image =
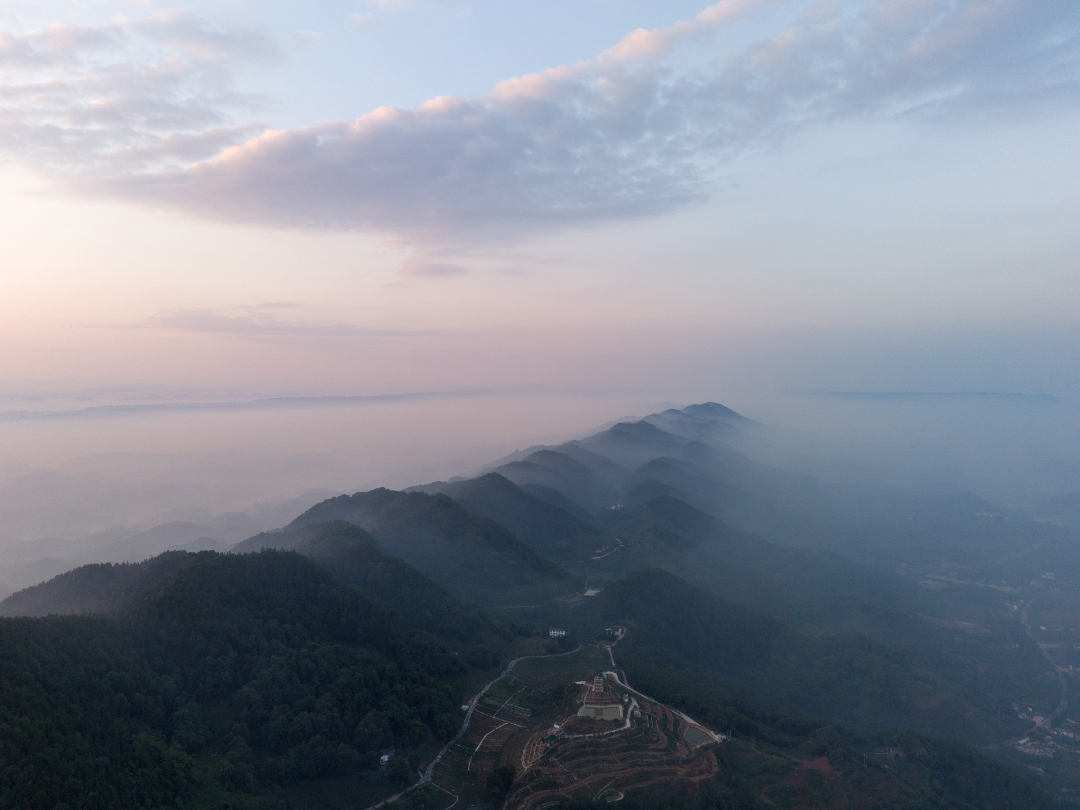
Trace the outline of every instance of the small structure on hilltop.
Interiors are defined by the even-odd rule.
[[[603,673],[597,673],[590,682],[586,682],[581,699],[582,704],[577,713],[578,716],[610,721],[621,720],[625,718],[629,696],[625,694],[607,681]]]
[[[549,636],[553,638],[562,637],[566,636],[566,630],[557,628],[549,628]]]
[[[594,676],[590,682],[582,682],[584,688],[580,698],[581,702],[600,705],[615,704],[621,705],[627,702],[629,696],[613,682],[608,680],[602,672]]]

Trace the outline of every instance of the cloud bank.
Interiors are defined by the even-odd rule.
[[[880,0],[803,4],[758,0],[723,0],[690,20],[656,31],[637,30],[592,61],[507,80],[480,98],[437,97],[414,109],[380,108],[354,121],[330,121],[292,130],[268,131],[240,142],[244,129],[225,125],[220,110],[232,100],[221,91],[222,69],[197,49],[243,57],[245,44],[233,36],[222,43],[189,18],[182,36],[177,21],[163,20],[136,33],[142,37],[184,48],[193,67],[184,77],[141,77],[164,83],[166,103],[157,110],[149,93],[128,92],[129,113],[117,112],[119,136],[101,121],[102,113],[85,104],[63,111],[63,98],[46,107],[49,116],[72,118],[54,148],[61,153],[77,140],[100,137],[132,142],[96,165],[71,164],[80,188],[221,221],[288,227],[378,232],[415,244],[510,241],[537,233],[609,220],[663,214],[708,198],[718,173],[732,159],[826,122],[863,118],[911,117],[949,119],[1019,114],[1037,104],[1075,105],[1080,96],[1080,4],[1073,0]],[[43,54],[59,63],[67,55],[115,49],[115,31],[66,30],[0,41],[1,58],[29,66]],[[716,30],[777,7],[788,8],[792,22],[740,50],[720,53],[712,44]],[[134,123],[141,117],[165,129],[170,115],[178,121],[176,134],[145,137]],[[664,63],[676,50],[694,48],[695,67],[676,70]],[[219,88],[205,103],[176,88],[201,81]],[[50,36],[75,42],[73,48],[47,44]],[[94,128],[76,118],[96,113]],[[86,81],[116,81],[87,72]],[[427,275],[451,275],[451,270],[434,268]]]
[[[261,105],[262,99],[234,91],[235,78],[242,66],[279,59],[279,51],[271,41],[248,31],[217,31],[200,18],[182,11],[162,11],[145,20],[100,26],[58,25],[18,35],[0,31],[0,156],[66,179],[120,177],[150,172],[217,156],[226,147],[242,142],[264,129],[259,125],[231,123],[231,111],[249,113]]]
[[[251,310],[242,314],[229,314],[207,309],[196,310],[190,309],[167,310],[150,317],[135,326],[126,328],[150,328],[210,334],[256,337],[306,337],[361,338],[410,337],[437,334],[431,331],[385,330],[346,324],[313,324],[284,320],[271,310],[296,306],[280,303],[247,308]]]

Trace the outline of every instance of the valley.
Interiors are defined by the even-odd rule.
[[[78,745],[114,724],[148,743],[158,762],[133,775],[123,769],[127,748],[106,745],[113,781],[73,807],[107,807],[109,791],[152,797],[133,806],[347,808],[393,806],[403,810],[583,808],[618,803],[622,808],[901,807],[1047,807],[1079,800],[1076,675],[1080,662],[1080,559],[1075,531],[990,507],[976,498],[858,486],[858,508],[851,507],[852,488],[794,474],[753,458],[765,427],[713,403],[619,424],[578,441],[522,451],[469,478],[327,498],[280,527],[238,542],[228,553],[171,551],[139,563],[86,565],[9,596],[1,608],[0,630],[8,682],[25,684],[3,698],[0,743],[8,753],[26,749],[15,729],[52,724],[70,752],[69,779],[85,780],[89,761]],[[13,806],[53,808],[63,790],[26,803],[56,762],[34,772],[4,771],[0,784]],[[80,693],[82,682],[101,695],[97,715],[57,715],[25,696]],[[32,673],[60,665],[61,679],[47,682]],[[148,793],[145,780],[171,788]]]

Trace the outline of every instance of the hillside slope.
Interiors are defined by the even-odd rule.
[[[453,592],[478,603],[492,605],[512,603],[516,600],[550,598],[572,587],[570,575],[563,568],[543,557],[495,521],[472,513],[449,497],[418,492],[398,492],[380,488],[369,492],[329,499],[309,509],[281,531],[285,536],[305,531],[304,527],[338,521],[346,521],[361,526],[373,536],[380,548],[405,561]],[[272,546],[273,532],[248,539],[236,547],[236,551],[255,550],[263,545]]]
[[[340,808],[371,805],[404,785],[458,727],[466,670],[462,660],[396,612],[361,595],[343,580],[366,581],[370,590],[407,603],[415,597],[435,611],[459,602],[403,563],[381,554],[358,527],[341,523],[318,526],[303,546],[312,559],[290,552],[184,555],[185,564],[113,617],[0,618],[0,799],[4,807],[21,808],[207,808]],[[676,796],[651,794],[647,786],[627,793],[628,806],[653,807],[719,807],[760,810],[758,791],[808,807],[833,807],[837,796],[791,780],[791,763],[825,756],[848,806],[871,807],[888,795],[898,807],[1049,809],[1048,795],[1031,779],[962,748],[906,734],[861,740],[834,726],[753,696],[754,689],[731,681],[749,672],[779,671],[794,682],[817,665],[803,654],[813,644],[768,616],[720,600],[662,571],[650,570],[609,585],[599,598],[573,612],[599,622],[614,617],[630,621],[630,633],[615,647],[616,660],[638,687],[720,727],[757,740],[723,745],[712,753],[723,761],[717,779],[704,785],[679,785]],[[443,810],[454,798],[431,790],[402,803],[407,810]],[[906,758],[891,767],[859,763],[884,745],[894,745]],[[785,764],[774,772],[760,767],[775,751]],[[818,683],[838,694],[860,699],[843,684]],[[889,675],[888,663],[871,650],[866,660]],[[388,766],[378,767],[378,755],[393,750]],[[747,792],[724,792],[737,785],[758,787]],[[513,683],[506,694],[512,698],[524,687]],[[559,695],[577,692],[569,681]]]
[[[360,527],[346,522],[316,524],[304,529],[314,529],[304,541],[295,547],[298,552],[317,561],[337,578],[354,587],[366,596],[395,610],[414,624],[459,648],[467,660],[482,668],[492,666],[491,658],[495,651],[509,652],[508,644],[528,631],[492,610],[462,599],[403,561],[378,549],[370,535]]]
[[[371,535],[352,523],[302,525],[291,531],[259,535],[259,548],[295,551],[318,562],[321,566],[371,600],[394,610],[418,627],[433,634],[478,662],[482,656],[481,669],[490,666],[493,654],[506,653],[513,640],[531,632],[491,610],[461,599],[405,562],[378,549]],[[138,564],[94,564],[81,567],[40,585],[15,593],[0,603],[0,616],[37,616],[72,614],[117,614],[142,600],[183,568],[192,566],[207,556],[183,552],[168,552]]]
[[[991,629],[966,656],[945,652],[944,631],[915,616],[908,617],[921,643],[888,643],[860,633],[810,634],[786,625],[761,612],[734,605],[664,571],[647,568],[607,586],[599,598],[607,621],[630,621],[653,655],[662,648],[686,661],[736,681],[748,689],[808,713],[847,723],[865,732],[907,727],[948,740],[984,745],[1022,731],[1026,726],[1012,707],[1012,696],[1022,695],[1040,680],[1039,660],[1028,654],[1031,643],[1020,628],[1004,624]],[[1031,693],[1028,699],[1052,699],[1052,694]]]
[[[591,556],[595,548],[602,540],[601,532],[564,509],[519,487],[498,473],[489,473],[477,478],[451,482],[436,482],[406,490],[424,492],[432,495],[440,493],[450,497],[470,511],[499,523],[540,554],[553,560],[562,561],[580,560]]]
[[[60,617],[0,619],[0,713],[0,797],[5,807],[144,808],[172,806],[213,807],[236,803],[227,795],[252,795],[333,778],[356,780],[361,794],[386,795],[412,776],[408,767],[379,772],[377,752],[389,746],[422,752],[456,731],[464,666],[437,641],[335,579],[314,562],[292,553],[223,555],[200,553],[118,617]]]
[[[0,616],[43,616],[51,614],[112,614],[147,594],[182,567],[191,563],[195,556],[182,550],[165,553],[143,563],[89,564],[59,575],[48,581],[12,594],[0,603]]]

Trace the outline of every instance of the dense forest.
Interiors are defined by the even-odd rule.
[[[969,747],[937,740],[911,731],[894,731],[856,736],[849,727],[793,711],[782,703],[767,701],[738,684],[637,637],[632,630],[619,645],[618,662],[634,686],[646,694],[682,708],[695,719],[732,733],[736,744],[719,759],[723,767],[722,786],[703,791],[650,792],[634,798],[628,807],[691,810],[710,808],[760,808],[765,805],[745,793],[745,777],[740,775],[739,760],[758,758],[763,750],[794,751],[804,757],[823,757],[857,786],[863,803],[869,795],[890,798],[869,804],[834,804],[840,797],[825,789],[819,807],[866,806],[901,808],[961,808],[967,810],[1039,809],[1057,806],[1048,787],[1013,769],[1005,767]],[[883,748],[890,751],[886,765],[879,754]]]
[[[978,500],[869,497],[844,524],[836,491],[752,461],[718,440],[753,427],[719,407],[659,413],[652,421],[619,425],[581,441],[517,453],[478,479],[437,482],[405,493],[382,489],[324,500],[283,528],[247,539],[229,554],[169,552],[141,563],[87,565],[3,600],[0,623],[0,808],[365,807],[417,781],[420,769],[462,728],[462,705],[517,656],[571,651],[582,639],[597,665],[608,666],[612,624],[627,630],[610,655],[636,688],[735,738],[715,750],[719,771],[707,784],[633,790],[622,799],[626,807],[687,809],[764,807],[752,784],[782,797],[793,761],[821,759],[836,774],[827,791],[806,774],[791,802],[818,807],[1046,808],[1053,805],[1048,783],[1067,795],[1069,753],[1044,771],[1014,770],[967,747],[1020,737],[1066,693],[1065,675],[1053,668],[1048,649],[1066,649],[1073,599],[1062,586],[1079,578],[1073,543],[1059,531],[1007,515],[970,518]],[[855,536],[877,520],[892,520],[888,536],[914,550],[952,532],[919,576],[871,564]],[[402,810],[445,810],[446,793],[432,787],[401,798]],[[514,780],[509,759],[485,777],[504,796]],[[947,560],[978,554],[960,578]],[[1022,555],[1002,559],[1001,548],[1030,540]],[[924,507],[919,518],[903,522],[896,515]],[[770,776],[763,760],[789,763]],[[989,547],[978,550],[978,526],[984,528]],[[804,545],[785,543],[800,526]]]
[[[273,541],[317,561],[339,579],[357,588],[370,598],[397,611],[418,627],[429,631],[458,648],[464,644],[467,649],[485,646],[509,652],[507,643],[529,631],[497,612],[460,598],[409,564],[379,548],[376,540],[363,528],[344,520],[324,524],[304,524],[279,534],[257,536],[245,545]]]
[[[114,618],[71,616],[0,621],[0,753],[0,804],[5,807],[54,808],[65,802],[71,808],[159,807],[224,789],[241,790],[378,768],[378,752],[394,747],[406,751],[449,738],[459,727],[460,680],[466,667],[438,641],[326,573],[318,564],[292,552],[225,556],[207,552],[195,555],[161,587]],[[401,765],[387,777],[407,782],[414,772]]]
[[[102,563],[83,566],[57,576],[51,580],[15,593],[0,603],[0,616],[39,616],[74,613],[112,614],[138,598],[147,594],[178,569],[191,561],[186,552],[167,552],[140,563]]]
[[[450,482],[439,482],[414,489],[431,494],[441,493],[450,497],[473,513],[490,519],[509,529],[515,536],[545,557],[560,562],[579,562],[592,556],[596,547],[604,541],[604,534],[587,520],[568,512],[565,501],[557,505],[534,495],[517,486],[498,473],[489,473],[474,479]]]
[[[311,527],[342,520],[361,526],[372,535],[379,547],[408,563],[459,596],[485,605],[512,604],[519,599],[545,600],[568,592],[574,588],[574,580],[564,568],[544,557],[494,520],[472,513],[446,495],[417,492],[396,492],[381,488],[369,492],[329,499],[309,509],[280,532],[264,533],[243,542],[234,550],[253,551],[263,548],[294,548],[308,539]]]
[[[607,586],[599,602],[608,620],[632,620],[638,638],[648,637],[650,646],[752,687],[757,692],[810,713],[841,720],[864,732],[907,726],[949,740],[991,742],[1017,733],[1026,728],[1005,696],[1031,692],[1047,701],[1054,698],[1040,677],[1045,668],[1037,656],[1021,654],[1034,645],[1020,627],[1003,623],[989,631],[965,639],[965,647],[949,649],[938,637],[947,632],[916,616],[901,643],[889,643],[859,632],[830,634],[805,632],[785,624],[764,613],[726,601],[661,569],[643,569]],[[921,644],[909,640],[921,632]]]
[[[527,640],[532,632],[461,601],[405,564],[371,546],[361,529],[341,523],[327,525],[309,541],[310,558],[294,552],[168,554],[170,573],[146,593],[126,588],[132,598],[112,615],[0,619],[0,755],[0,803],[10,808],[57,808],[270,806],[304,785],[349,777],[373,800],[417,780],[417,768],[461,725],[460,702],[473,672],[499,666],[500,648],[472,643],[477,639]],[[769,616],[727,605],[662,571],[643,571],[610,586],[601,604],[613,614],[642,616],[617,646],[618,664],[637,687],[736,737],[735,746],[721,752],[722,770],[707,790],[664,794],[646,790],[632,800],[633,807],[759,807],[745,780],[743,739],[807,757],[824,756],[841,770],[883,745],[902,753],[902,764],[857,776],[904,798],[896,807],[1038,808],[1052,805],[1042,786],[967,749],[906,732],[859,738],[848,727],[792,710],[718,673],[715,660],[742,655],[751,665],[790,632]],[[437,794],[421,790],[402,804],[408,810],[441,810]],[[95,574],[104,585],[116,584],[116,571],[96,569],[65,581],[86,587]],[[132,582],[143,583],[165,563],[150,564],[140,573],[135,565],[122,569]],[[672,610],[690,609],[696,619],[680,623]],[[380,594],[406,608],[401,613],[379,599]],[[466,639],[458,656],[446,645]],[[694,645],[708,625],[709,643]],[[665,591],[682,597],[664,602]]]

